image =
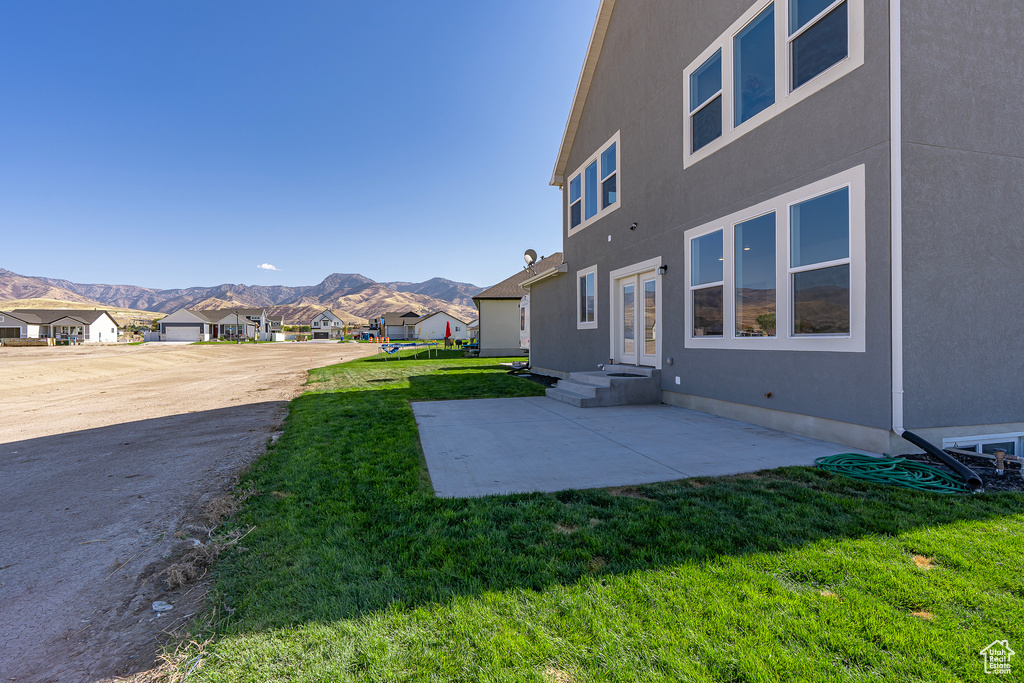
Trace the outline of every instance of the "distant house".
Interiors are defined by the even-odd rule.
[[[14,338],[70,340],[85,343],[115,343],[118,339],[116,322],[106,310],[60,309],[17,309],[9,312],[0,312],[0,338]]]
[[[421,340],[440,340],[445,338],[445,332],[450,329],[450,339],[468,339],[467,323],[443,311],[439,311],[422,316],[415,321],[414,339]]]
[[[167,316],[159,321],[160,337],[161,341],[189,342],[239,339],[270,338],[271,324],[262,309],[226,309],[204,310],[182,309]]]
[[[310,323],[310,326],[313,339],[343,339],[343,328],[345,324],[338,314],[328,309],[325,309],[313,317]]]
[[[479,330],[480,356],[500,356],[519,355],[523,353],[520,343],[520,332],[524,330],[525,320],[520,310],[520,301],[527,292],[520,285],[538,273],[560,267],[563,262],[561,251],[536,262],[532,270],[522,270],[473,297],[473,301],[479,312]]]
[[[414,338],[415,332],[415,321],[421,317],[420,314],[412,311],[408,311],[404,313],[393,312],[385,313],[380,319],[380,327],[383,328],[383,335],[393,340],[410,340]]]
[[[475,319],[467,323],[468,339],[474,339],[478,338],[479,332],[479,319]]]

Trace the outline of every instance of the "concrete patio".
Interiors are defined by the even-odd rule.
[[[853,450],[843,446],[667,405],[643,405],[579,408],[544,397],[414,402],[412,405],[435,494],[442,497],[465,497],[522,492],[541,492],[640,484],[694,477],[728,475],[786,466],[812,466],[815,458]]]

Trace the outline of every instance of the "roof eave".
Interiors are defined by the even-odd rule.
[[[581,71],[554,168],[549,185],[561,187],[564,183],[565,169],[572,143],[575,137],[582,113],[582,109],[588,94],[607,30],[615,0],[601,0],[583,66]]]
[[[564,262],[562,264],[548,269],[520,283],[520,287],[523,289],[528,289],[534,284],[541,281],[568,272],[568,264]]]

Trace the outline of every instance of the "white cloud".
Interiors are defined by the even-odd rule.
[[[258,269],[274,271],[279,271],[278,267],[268,263],[264,263],[257,266]]]

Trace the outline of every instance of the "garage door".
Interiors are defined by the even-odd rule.
[[[167,341],[199,341],[200,335],[199,327],[167,327],[165,337]]]
[[[320,331],[322,332],[313,332],[313,339],[327,339],[329,338],[329,334],[328,332],[324,332]]]
[[[0,339],[5,338],[20,338],[20,328],[16,327],[0,327]]]

